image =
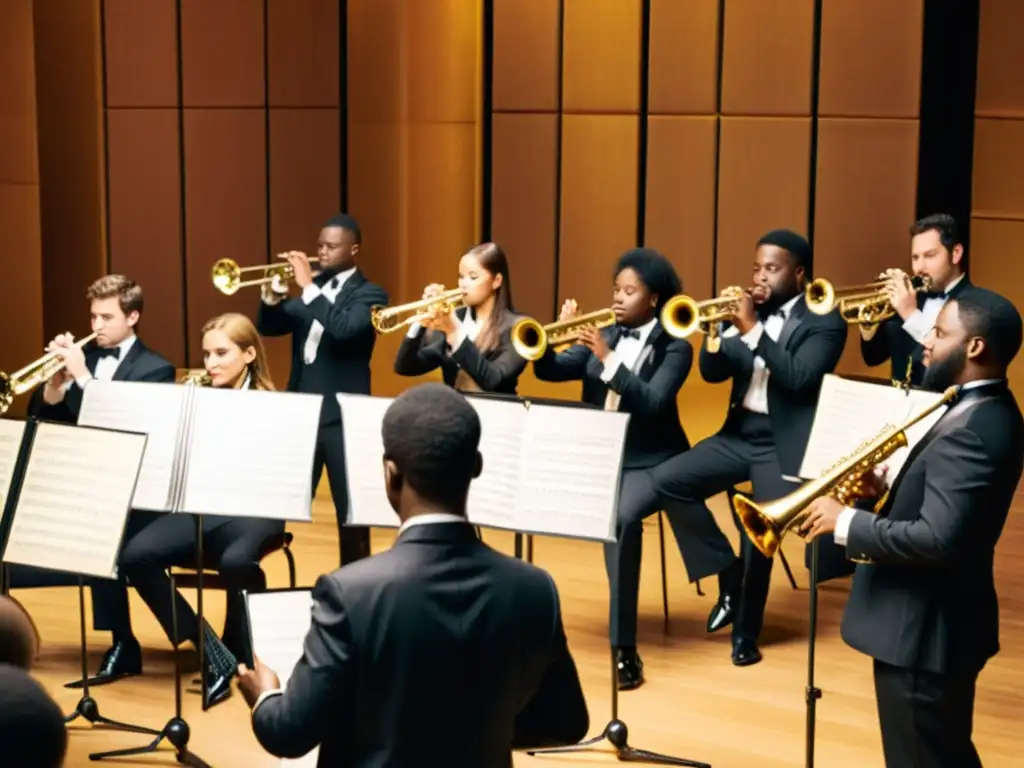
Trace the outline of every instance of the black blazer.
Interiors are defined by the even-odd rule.
[[[497,346],[483,353],[467,338],[449,356],[445,334],[439,331],[431,331],[421,328],[415,337],[404,337],[397,354],[393,370],[400,376],[421,376],[441,367],[444,383],[453,387],[460,368],[485,392],[515,394],[518,380],[526,366],[526,360],[515,351],[511,339],[511,329],[517,317],[512,317],[501,331]],[[464,306],[456,311],[460,321],[464,319],[467,311]]]
[[[1024,466],[1024,424],[1017,403],[1005,383],[965,391],[961,402],[953,406],[917,444],[893,483],[888,500],[878,515],[861,512],[854,517],[848,534],[847,550],[851,557],[873,559],[873,564],[858,564],[842,623],[842,638],[857,650],[891,665],[937,673],[978,672],[999,649],[999,614],[993,574],[994,553]]]
[[[699,369],[704,379],[713,384],[733,380],[728,413],[722,430],[736,429],[744,412],[743,402],[753,374],[755,356],[761,357],[770,373],[767,390],[769,414],[782,474],[797,477],[810,433],[824,376],[834,371],[841,357],[847,337],[847,325],[836,310],[822,317],[808,312],[803,296],[793,305],[776,342],[763,333],[756,349],[752,351],[737,335],[724,336],[718,353],[710,353],[702,346],[699,358]]]
[[[144,345],[139,337],[135,341],[115,370],[112,381],[146,382],[162,382],[171,383],[175,381],[176,368],[170,361]],[[72,383],[66,393],[63,401],[55,405],[48,405],[43,398],[43,387],[38,387],[31,397],[28,409],[28,416],[43,420],[77,424],[83,397],[83,389],[76,383]],[[93,373],[99,359],[98,352],[99,348],[93,342],[85,346],[83,350],[88,370]]]
[[[575,743],[585,735],[590,721],[575,665],[566,643],[556,587],[545,570],[496,552],[481,541],[467,522],[421,524],[402,531],[392,549],[348,565],[319,579],[314,589],[313,624],[284,694],[265,699],[251,718],[256,738],[270,754],[298,758],[320,744],[319,768],[384,768],[426,765],[429,744],[445,750],[441,763],[450,768],[511,768],[511,749]]]
[[[659,321],[652,329],[639,358],[640,364],[635,373],[623,365],[619,368],[608,385],[600,378],[602,364],[586,346],[578,344],[557,355],[549,348],[543,357],[534,363],[534,372],[539,379],[552,382],[582,380],[582,402],[603,408],[609,388],[621,395],[619,410],[630,414],[625,443],[623,469],[649,468],[688,449],[690,444],[680,422],[676,398],[692,367],[693,351],[689,341],[676,339],[666,334]],[[614,350],[622,331],[617,325],[601,331],[609,345]]]
[[[905,379],[908,361],[912,361],[911,382],[912,386],[918,386],[923,379],[925,368],[922,361],[923,347],[902,328],[903,320],[897,315],[882,322],[870,340],[860,339],[861,354],[866,365],[874,367],[891,360],[891,378],[901,382]],[[952,299],[972,285],[965,275],[949,292],[948,297]],[[918,309],[922,309],[926,300],[925,296],[918,294]]]
[[[321,294],[308,305],[299,297],[288,298],[273,306],[261,301],[257,318],[257,330],[264,336],[292,335],[292,359],[291,372],[287,387],[289,391],[324,395],[321,412],[321,425],[340,423],[340,410],[335,394],[340,393],[371,394],[371,375],[370,362],[377,337],[370,320],[372,306],[388,304],[388,295],[383,288],[371,282],[358,270],[347,280],[333,303]],[[315,361],[309,365],[304,363],[303,352],[308,333],[315,319],[325,327]],[[337,272],[333,271],[319,274],[313,281],[322,288]]]

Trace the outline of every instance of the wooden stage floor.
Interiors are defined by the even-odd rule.
[[[775,570],[763,641],[764,662],[744,669],[730,664],[728,631],[707,636],[703,625],[717,586],[707,582],[706,596],[698,597],[686,578],[672,536],[666,526],[670,619],[666,630],[662,615],[656,518],[648,520],[641,600],[641,647],[648,683],[620,696],[620,716],[629,724],[633,746],[709,762],[716,768],[780,768],[804,765],[807,593],[800,540],[787,540],[786,552],[801,589],[793,591],[779,566]],[[817,763],[828,768],[871,768],[883,765],[869,660],[842,644],[837,627],[850,584],[845,580],[822,588],[816,681],[825,693],[818,706]],[[1019,504],[1011,516],[997,559],[1004,651],[983,671],[977,699],[975,738],[985,765],[992,768],[1020,765],[1015,730],[1024,693],[1024,623],[1021,612],[1024,571],[1024,527]],[[570,644],[580,669],[591,712],[592,733],[600,732],[609,717],[610,691],[607,637],[607,590],[600,545],[576,541],[537,538],[534,561],[551,572],[559,585]],[[146,675],[93,690],[102,714],[159,729],[173,713],[173,656],[154,619],[133,593],[132,608],[136,631],[144,645]],[[78,694],[61,686],[79,673],[77,592],[72,589],[16,590],[15,594],[33,614],[44,637],[42,656],[35,673],[68,712],[75,706]],[[252,735],[244,702],[236,690],[232,699],[203,714],[196,694],[185,694],[185,715],[191,725],[193,750],[215,768],[268,768],[279,763],[262,751]],[[337,549],[333,512],[324,488],[316,502],[313,525],[293,525],[299,584],[307,586],[336,563]],[[147,738],[78,723],[70,726],[68,766],[87,765],[89,752],[141,745]],[[599,751],[574,756],[514,757],[517,768],[568,765],[602,766],[617,763],[605,744]],[[287,585],[283,556],[275,553],[265,563],[271,587]],[[109,762],[118,765],[178,765],[168,750],[141,758]],[[110,641],[107,633],[90,636],[90,670]],[[486,531],[485,540],[505,552],[511,552],[512,535]],[[716,515],[736,542],[736,530],[726,516],[724,495],[713,500]],[[223,597],[211,591],[207,603],[217,628],[223,617]],[[424,765],[444,766],[444,756],[431,754],[437,746],[424,744]],[[374,552],[390,546],[393,532],[375,531]]]

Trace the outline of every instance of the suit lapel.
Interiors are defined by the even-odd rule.
[[[777,342],[780,347],[786,349],[793,335],[803,322],[806,311],[806,305],[802,298],[792,306],[791,310],[787,316]]]
[[[345,302],[366,279],[358,269],[357,269],[345,282],[335,300],[335,304],[340,304]]]
[[[144,349],[140,340],[137,338],[115,370],[111,380],[118,381],[127,381],[135,362],[139,357]]]

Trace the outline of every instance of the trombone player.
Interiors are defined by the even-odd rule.
[[[812,537],[834,532],[834,540],[856,559],[867,562],[857,566],[840,630],[847,644],[873,658],[875,689],[887,767],[979,768],[982,764],[971,739],[976,680],[986,661],[999,651],[999,611],[993,575],[993,556],[1024,468],[1024,422],[1007,380],[1007,370],[1022,344],[1022,319],[1009,300],[993,292],[971,286],[945,303],[923,345],[924,388],[937,391],[957,385],[959,398],[911,450],[878,515],[842,507],[838,501],[823,496],[812,503],[800,530]]]

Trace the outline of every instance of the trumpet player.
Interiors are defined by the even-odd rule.
[[[514,349],[511,338],[511,329],[516,317],[512,302],[512,289],[507,258],[503,250],[495,243],[487,242],[474,247],[460,258],[458,286],[462,293],[463,307],[456,309],[440,304],[424,318],[412,324],[398,351],[394,366],[395,373],[404,376],[419,376],[440,368],[446,384],[465,392],[479,391],[515,394],[518,380],[526,366],[526,361]],[[444,285],[432,284],[424,288],[423,299],[435,298],[444,292]]]
[[[911,270],[914,275],[931,279],[930,290],[917,292],[911,289],[908,276],[900,270],[888,270],[889,284],[886,292],[896,315],[876,327],[861,328],[861,351],[864,362],[873,367],[891,361],[893,381],[906,381],[909,373],[909,385],[918,386],[923,380],[922,344],[944,303],[971,285],[964,271],[964,250],[955,219],[947,214],[934,214],[916,221],[910,229],[911,241]]]
[[[993,559],[1024,465],[1024,420],[1007,381],[1007,368],[1021,349],[1022,317],[1008,300],[993,292],[972,286],[945,303],[923,344],[924,388],[940,391],[956,385],[958,398],[909,453],[878,514],[846,508],[827,496],[813,502],[800,529],[812,537],[834,532],[834,540],[859,562],[841,625],[842,637],[851,647],[871,657],[886,765],[940,768],[979,768],[982,764],[971,739],[976,679],[989,658],[999,651],[999,610],[993,575]]]
[[[338,214],[327,221],[320,231],[318,240],[319,274],[314,276],[307,255],[296,250],[281,255],[292,268],[294,281],[302,293],[297,297],[287,298],[288,286],[277,278],[261,287],[262,298],[257,319],[257,330],[264,336],[292,336],[291,374],[286,390],[324,395],[313,468],[312,485],[314,495],[326,466],[339,527],[341,565],[369,556],[370,530],[364,526],[345,526],[348,510],[348,495],[341,414],[335,393],[371,394],[370,361],[377,337],[371,322],[371,307],[389,303],[384,288],[369,281],[357,267],[362,233],[355,219],[345,214]]]

